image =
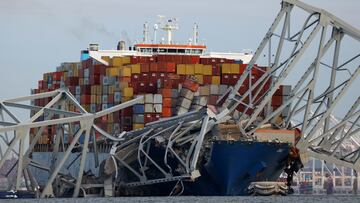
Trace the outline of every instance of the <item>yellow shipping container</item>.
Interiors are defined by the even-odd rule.
[[[192,64],[187,64],[186,67],[186,75],[194,75],[195,73],[195,66]]]
[[[108,89],[108,93],[111,94],[113,94],[115,91],[115,86],[113,85],[109,85]]]
[[[122,59],[122,63],[125,64],[129,64],[130,62],[130,57],[123,57]]]
[[[64,72],[63,76],[63,80],[66,80],[68,77],[68,72]]]
[[[90,105],[82,105],[85,110],[89,112],[90,112]]]
[[[108,68],[106,69],[107,73],[107,76],[118,76],[119,70],[118,68],[114,67],[112,68]]]
[[[94,104],[96,103],[96,99],[97,99],[96,95],[91,95],[91,103]]]
[[[133,129],[139,129],[144,128],[144,124],[133,124]]]
[[[131,73],[134,74],[140,73],[140,64],[135,64],[131,65]]]
[[[120,89],[123,89],[129,87],[129,83],[128,82],[120,81],[119,84]]]
[[[110,62],[110,57],[108,56],[103,56],[100,58],[106,61],[106,62]]]
[[[127,87],[123,89],[123,96],[126,97],[132,97],[133,95],[133,88],[131,87]]]
[[[202,75],[203,73],[203,66],[204,68],[203,64],[195,64],[195,68],[194,73],[197,74]]]
[[[195,77],[197,80],[199,84],[203,84],[203,75],[195,75]]]
[[[123,60],[122,59],[124,58],[120,57],[115,57],[111,58],[110,62],[110,66],[122,66],[123,64]]]
[[[230,74],[231,72],[231,64],[222,64],[222,73],[225,74]]]
[[[96,98],[96,104],[102,104],[102,96],[101,95],[97,95]]]
[[[203,75],[212,75],[212,66],[210,65],[204,65],[203,68]]]
[[[212,76],[212,84],[219,85],[220,85],[220,76]]]
[[[240,72],[239,68],[239,64],[231,64],[231,73],[234,74],[239,74]]]
[[[123,77],[131,77],[131,67],[125,66],[123,66],[120,70],[120,76]]]
[[[184,64],[178,64],[177,67],[177,74],[180,75],[185,75],[186,73],[186,65]]]

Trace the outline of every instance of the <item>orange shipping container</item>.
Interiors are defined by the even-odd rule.
[[[171,98],[163,97],[163,102],[162,100],[163,104],[163,107],[171,107],[172,101],[172,99]]]
[[[171,108],[167,107],[163,107],[162,110],[162,117],[171,117],[172,115]]]

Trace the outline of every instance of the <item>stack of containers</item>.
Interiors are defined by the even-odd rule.
[[[164,118],[173,116],[176,112],[176,108],[178,100],[179,94],[178,89],[164,88],[159,90],[159,94],[163,95],[162,96],[162,117],[164,117]]]
[[[106,66],[101,64],[94,59],[90,58],[78,63],[64,63],[58,67],[56,72],[50,73],[45,73],[43,79],[38,82],[38,89],[33,90],[32,93],[38,93],[50,91],[62,87],[68,87],[70,91],[87,111],[93,113],[130,100],[139,95],[145,95],[144,103],[133,106],[94,121],[97,125],[110,133],[141,128],[147,123],[157,120],[162,117],[169,117],[202,108],[208,104],[215,105],[220,95],[224,94],[230,86],[234,86],[246,68],[246,64],[240,64],[233,60],[214,58],[202,58],[198,56],[184,55],[154,55],[150,57],[139,56],[119,57],[102,57],[110,64]],[[264,73],[265,68],[257,67],[261,70],[254,70],[250,78],[246,79],[239,91],[241,94],[245,93],[250,82],[254,83]],[[274,96],[272,105],[274,110],[280,105],[279,100],[281,96],[281,102],[288,94],[289,90],[283,90]],[[44,138],[41,142],[50,142],[54,129],[44,131]],[[34,105],[43,106],[52,99],[45,98],[33,101]],[[69,105],[68,109],[72,111],[77,110],[74,105]],[[271,86],[267,84],[263,92]],[[237,109],[245,108],[240,105]]]
[[[177,115],[180,115],[188,112],[189,111],[195,95],[195,92],[197,92],[199,88],[199,85],[194,78],[187,78],[182,85],[182,87],[180,91],[180,94],[177,109]]]

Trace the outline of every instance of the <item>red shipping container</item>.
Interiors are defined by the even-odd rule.
[[[158,72],[158,64],[156,63],[150,63],[150,72]]]
[[[166,72],[171,73],[175,73],[176,71],[176,64],[173,62],[168,62],[166,66]]]
[[[141,73],[146,73],[150,71],[150,67],[148,63],[143,64],[145,63],[141,64],[140,66],[140,69]]]
[[[108,103],[113,104],[114,102],[114,95],[113,94],[109,94],[108,97]]]
[[[55,89],[59,89],[60,88],[60,84],[53,84],[53,88]]]
[[[212,76],[210,76],[204,75],[203,78],[203,84],[205,85],[213,83],[212,82]]]
[[[278,106],[282,105],[283,97],[284,96],[273,96],[272,99],[272,103],[271,101],[272,106]]]
[[[94,65],[91,67],[90,68],[90,75],[98,74],[99,75],[105,75],[106,71],[106,66],[101,64],[97,64],[99,65]]]
[[[166,62],[158,62],[157,69],[158,72],[166,72],[167,66],[166,68],[167,64]]]
[[[81,94],[86,94],[91,95],[91,85],[82,85],[80,86],[81,92]]]
[[[161,114],[155,113],[150,114],[152,115],[153,121],[156,121],[160,119],[161,118]]]
[[[79,69],[79,77],[83,78],[84,76],[84,69]]]
[[[241,75],[245,70],[247,66],[247,64],[239,64],[239,71]]]
[[[212,68],[212,75],[215,75],[213,76],[217,75],[221,75],[221,70],[219,65],[213,65]]]
[[[149,82],[148,85],[147,89],[147,93],[156,93],[158,88],[157,89],[156,81],[155,83],[151,82]]]
[[[63,72],[54,72],[52,73],[53,81],[60,81],[62,76],[63,76]]]
[[[100,75],[96,75],[92,74],[90,75],[89,84],[92,85],[100,85],[101,83],[101,79]]]
[[[158,75],[155,73],[151,73],[150,76],[149,81],[152,83],[156,83],[158,78]]]
[[[46,84],[43,80],[39,80],[38,83],[38,88],[40,89],[44,89],[46,85]]]
[[[199,84],[194,81],[190,80],[191,79],[186,79],[183,84],[183,88],[184,87],[194,92],[196,92],[199,87]]]
[[[149,73],[141,73],[140,75],[140,79],[139,77],[140,81],[144,81],[145,82],[149,80]]]
[[[139,81],[140,79],[140,74],[132,74],[131,77],[131,81]]]
[[[66,81],[65,82],[66,86],[78,86],[79,84],[79,78],[77,77],[67,77]],[[99,77],[99,81],[100,83],[100,79]]]
[[[230,78],[230,80],[229,84],[233,86],[236,84],[239,79],[239,75],[236,75],[232,74]]]
[[[228,85],[230,84],[230,75],[228,74],[223,74],[221,77],[221,84]]]
[[[82,94],[80,98],[81,104],[90,104],[91,102],[91,95],[88,95]]]
[[[149,123],[153,121],[153,118],[151,114],[147,113],[148,114],[144,114],[144,123]]]
[[[130,56],[130,63],[132,64],[136,64],[140,62],[140,57],[138,56]]]
[[[170,90],[173,86],[172,82],[173,84],[173,81],[169,79],[164,79],[163,82],[163,88],[170,88]]]
[[[94,59],[90,58],[84,61],[82,61],[82,67],[83,69],[88,68],[90,68],[92,66],[93,60]]]

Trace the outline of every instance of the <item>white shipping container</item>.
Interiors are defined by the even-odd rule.
[[[160,94],[154,94],[154,102],[152,103],[157,104],[162,104],[162,95]]]
[[[182,90],[181,88],[180,95],[180,96],[186,98],[190,100],[192,100],[194,96],[194,92],[191,91],[187,89],[183,88]]]
[[[162,113],[162,104],[154,104],[154,112],[157,113]]]
[[[219,95],[219,86],[217,85],[211,84],[210,87],[210,94],[213,95]]]
[[[179,106],[183,107],[184,108],[189,109],[191,105],[192,101],[186,98],[180,98],[179,102]]]
[[[152,94],[145,94],[145,101],[144,99],[145,103],[151,104],[154,103],[154,95]]]
[[[188,109],[182,107],[178,107],[177,110],[177,115],[181,115],[187,113],[188,111]]]
[[[221,95],[227,92],[228,90],[228,86],[226,85],[220,85],[219,88],[219,92]]]
[[[210,94],[210,86],[206,85],[207,86],[200,86],[199,89],[199,96],[209,96]]]
[[[146,104],[144,105],[145,113],[153,113],[154,110],[153,105],[154,104]]]

